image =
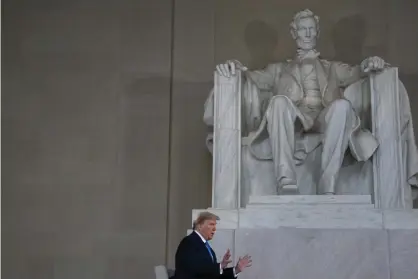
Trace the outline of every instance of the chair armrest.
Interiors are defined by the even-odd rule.
[[[242,83],[241,78],[241,73],[238,69],[237,74],[228,78],[220,75],[215,71],[214,76],[215,83],[214,90],[214,123],[213,146],[213,168],[212,207],[217,208],[229,209],[238,208],[240,205],[241,158],[241,87]]]
[[[382,73],[373,74],[369,77],[370,81],[371,103],[372,133],[378,142],[379,146],[373,157],[374,193],[374,198],[376,207],[381,208],[405,208],[405,188],[410,187],[407,183],[404,164],[403,139],[401,132],[401,114],[403,109],[400,104],[398,68],[387,68]]]

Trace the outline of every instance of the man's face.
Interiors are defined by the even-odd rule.
[[[207,240],[211,240],[213,237],[215,233],[216,229],[216,220],[205,220],[199,229],[199,233]]]
[[[293,31],[293,35],[297,45],[299,49],[307,50],[311,50],[315,48],[316,46],[318,33],[315,19],[311,17],[306,17],[308,18],[302,18],[296,22],[296,25],[297,29]]]

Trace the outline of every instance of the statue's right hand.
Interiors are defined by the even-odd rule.
[[[246,71],[247,69],[242,63],[236,60],[229,60],[225,62],[225,63],[217,65],[216,68],[218,74],[228,78],[236,74],[236,69],[239,69],[243,71]]]

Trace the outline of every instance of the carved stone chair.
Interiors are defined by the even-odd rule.
[[[415,142],[411,145],[408,141],[413,133],[412,123],[402,127],[405,118],[410,116],[409,100],[403,84],[399,82],[397,68],[389,68],[383,72],[372,76],[351,85],[344,90],[344,97],[351,102],[362,122],[362,128],[369,130],[377,140],[379,145],[371,160],[364,162],[357,162],[348,153],[343,163],[337,184],[338,194],[372,195],[376,207],[383,208],[407,208],[412,206],[411,191],[411,186],[408,180],[407,166],[408,162],[408,152],[416,152],[416,150],[408,150],[408,146],[415,146]],[[215,71],[215,83],[213,101],[213,118],[214,126],[213,137],[209,137],[209,146],[213,145],[213,207],[227,209],[245,207],[250,195],[278,195],[277,191],[272,161],[259,161],[248,151],[248,138],[252,135],[245,133],[245,119],[242,115],[241,101],[241,72],[229,78],[218,75]],[[300,194],[316,194],[316,183],[318,179],[322,148],[318,146],[306,159],[303,164],[297,164],[297,170],[298,186]]]
[[[156,279],[168,279],[174,276],[174,270],[170,269],[167,269],[166,266],[162,265],[158,265],[160,266],[155,266],[154,268]]]

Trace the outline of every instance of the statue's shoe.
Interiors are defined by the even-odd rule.
[[[280,181],[278,189],[278,195],[298,195],[299,193],[299,192],[296,181],[286,178],[282,178]]]
[[[280,188],[281,188],[288,185],[297,185],[297,183],[295,179],[287,178],[288,177],[284,177],[280,179],[278,183],[279,187]]]
[[[279,192],[279,195],[299,195],[299,190],[297,186],[298,185],[286,185],[282,187]]]

